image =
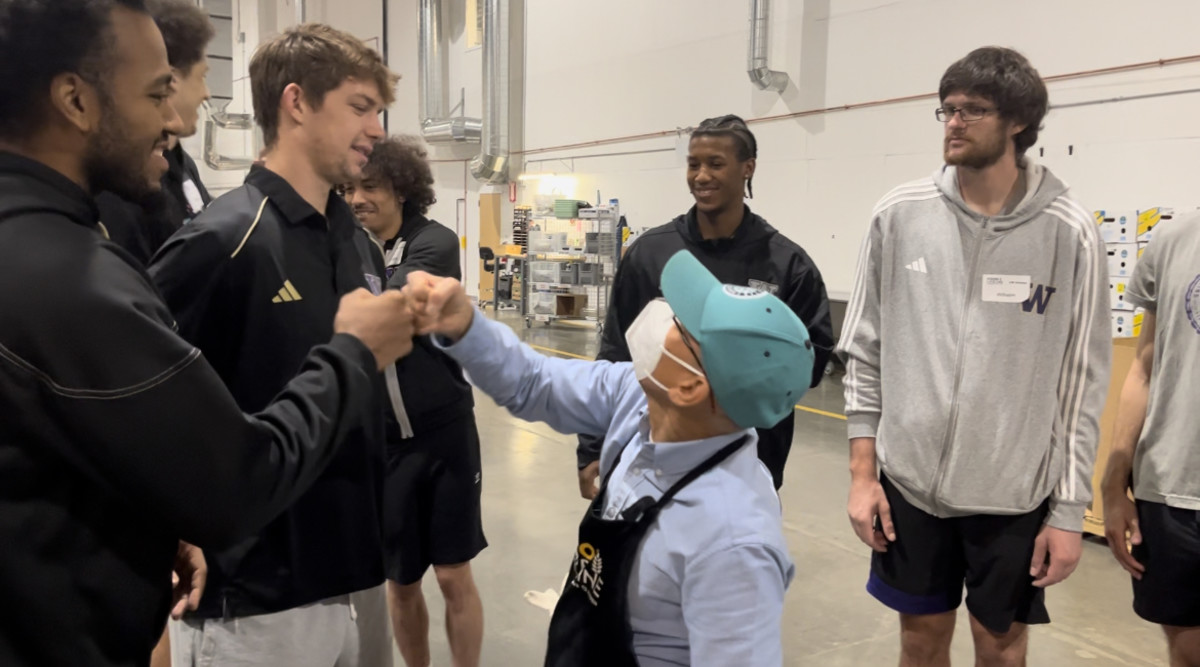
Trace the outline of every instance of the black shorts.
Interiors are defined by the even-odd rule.
[[[1048,501],[1035,511],[1020,515],[975,515],[952,518],[937,518],[909,504],[891,482],[883,476],[882,482],[890,507],[897,540],[890,544],[886,553],[873,552],[867,591],[887,606],[903,614],[918,615],[938,614],[955,610],[961,603],[965,583],[967,608],[978,621],[994,633],[1007,633],[1013,623],[1044,624],[1050,621],[1044,602],[1044,590],[1033,586],[1029,572],[1035,541],[1048,513]]]
[[[1141,580],[1133,580],[1134,610],[1142,618],[1150,622],[1168,626],[1187,627],[1200,627],[1200,588],[1196,587],[1200,579],[1200,512],[1168,506],[1164,504],[1138,500],[1137,506],[1142,543],[1132,547],[1132,556],[1145,567]]]
[[[454,422],[387,448],[387,473],[384,487],[383,534],[386,575],[389,580],[405,585],[419,582],[431,565],[452,565],[470,561],[488,545],[483,532],[481,512],[481,466],[479,437],[473,413]]]

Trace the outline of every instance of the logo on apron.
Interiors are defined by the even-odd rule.
[[[600,554],[590,543],[583,543],[579,547],[572,566],[571,585],[582,590],[587,596],[593,606],[598,605],[599,599],[604,582],[601,576],[602,564]]]

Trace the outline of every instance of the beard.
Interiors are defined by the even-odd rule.
[[[124,125],[110,99],[102,99],[101,116],[99,131],[89,139],[84,164],[85,175],[93,193],[109,191],[126,200],[141,205],[155,205],[160,188],[158,183],[151,183],[146,176],[146,164],[150,147],[138,145]]]
[[[964,150],[953,156],[949,153],[948,145],[950,138],[946,139],[944,145],[944,156],[946,164],[974,169],[983,169],[991,166],[999,161],[1005,154],[1007,147],[1006,143],[1008,139],[1005,134],[997,132],[985,137],[980,141],[969,142]]]

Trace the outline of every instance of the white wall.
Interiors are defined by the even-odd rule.
[[[943,70],[977,45],[998,44],[1021,49],[1045,76],[1200,53],[1200,2],[1188,0],[773,0],[772,66],[790,74],[792,85],[783,95],[756,90],[745,75],[749,4],[741,0],[526,0],[524,148],[531,149],[693,126],[705,117],[734,112],[747,119],[935,91]],[[931,173],[940,163],[941,126],[933,119],[934,98],[919,101],[752,125],[761,147],[752,208],[807,249],[821,268],[833,296],[845,296],[851,285],[858,246],[873,204],[893,185]],[[1052,110],[1034,155],[1072,185],[1076,195],[1087,207],[1126,210],[1157,205],[1200,205],[1200,134],[1193,119],[1200,117],[1200,93]],[[579,174],[581,199],[617,197],[634,228],[661,224],[690,207],[681,158],[673,151],[612,157],[585,157],[599,153],[673,149],[675,137],[529,155],[525,171]],[[478,184],[463,169],[477,145],[432,146],[439,201],[430,215],[468,238],[465,282],[472,290],[477,282]],[[1200,64],[1191,64],[1050,84],[1053,105],[1200,88]],[[389,0],[390,66],[403,77],[389,119],[391,132],[418,132],[417,0]],[[465,0],[444,0],[443,19],[450,32],[448,88],[454,105],[465,90],[466,116],[480,116],[481,51],[465,48]],[[368,38],[379,36],[380,0],[310,0],[309,15]]]
[[[749,3],[731,0],[614,0],[598,3],[529,0],[527,8],[526,147],[530,149],[695,125],[705,117],[731,112],[750,118],[935,91],[943,70],[978,45],[999,44],[1023,50],[1043,76],[1200,53],[1200,4],[1191,0],[1132,2],[1112,0],[775,0],[771,67],[787,71],[794,85],[782,95],[756,90],[745,75]],[[934,98],[917,102],[754,125],[760,155],[752,208],[811,252],[835,297],[850,291],[858,247],[873,203],[895,184],[931,173],[940,163],[941,126],[933,119]],[[1038,146],[1046,149],[1042,161],[1066,180],[1087,207],[1115,209],[1200,204],[1200,135],[1194,119],[1200,117],[1200,93],[1051,111]],[[607,198],[616,196],[634,228],[661,224],[690,207],[681,160],[673,153],[552,161],[547,158],[674,147],[673,137],[531,156],[527,171],[580,172]],[[1050,85],[1052,104],[1200,87],[1200,65],[1187,65]]]

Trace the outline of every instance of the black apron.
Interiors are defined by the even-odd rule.
[[[679,491],[726,459],[746,443],[747,437],[743,436],[720,450],[688,473],[656,502],[650,496],[644,497],[623,511],[619,519],[608,520],[602,519],[610,478],[618,466],[625,448],[618,454],[597,495],[580,525],[579,544],[561,596],[555,608],[549,630],[545,667],[637,667],[628,608],[628,587],[640,544],[660,512]]]

